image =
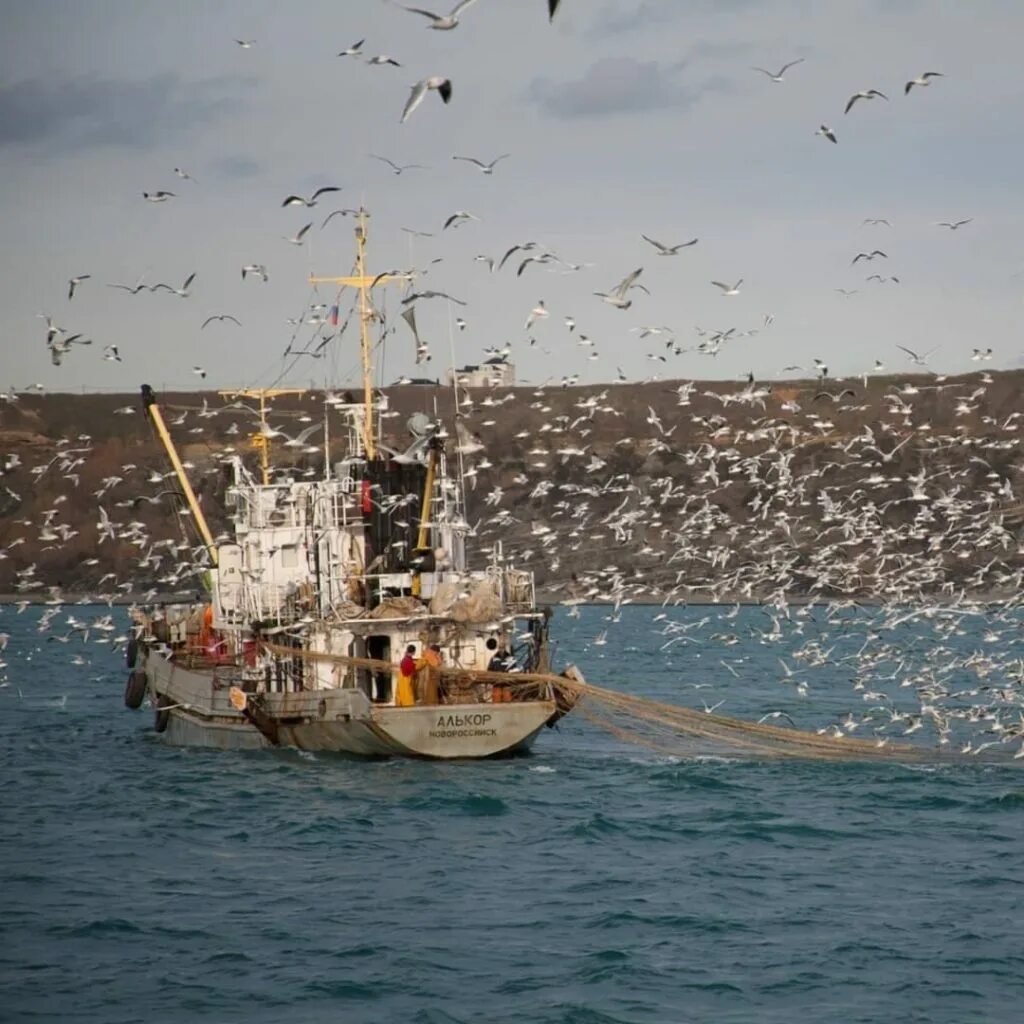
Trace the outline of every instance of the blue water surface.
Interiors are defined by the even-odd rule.
[[[36,631],[40,610],[4,608],[0,629],[10,634],[0,698],[1,821],[0,1020],[88,1022],[407,1022],[411,1024],[647,1024],[651,1022],[1019,1022],[1024,1014],[1023,892],[1024,773],[1011,766],[928,767],[677,758],[610,737],[576,714],[540,737],[531,756],[493,762],[358,761],[292,752],[230,753],[170,748],[151,730],[152,712],[123,708],[124,660],[101,645],[51,642]],[[609,609],[589,607],[575,620],[560,610],[552,626],[562,660],[577,660],[591,679],[698,708],[725,700],[718,713],[754,718],[778,708],[812,728],[861,703],[842,662],[817,673],[803,698],[783,683],[778,660],[826,625],[808,617],[801,637],[765,645],[763,612],[741,608],[721,631],[739,639],[676,645],[664,651],[659,608],[624,608],[619,622],[608,623]],[[980,620],[941,642],[969,652],[982,642]],[[926,623],[907,625],[919,647],[933,643]],[[722,611],[693,608],[671,613],[679,622]]]

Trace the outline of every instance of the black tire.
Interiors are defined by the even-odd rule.
[[[157,705],[155,713],[154,728],[157,733],[163,733],[167,728],[169,722],[170,712],[168,709],[172,702],[166,697],[162,695],[157,698]]]
[[[124,698],[125,705],[131,709],[139,709],[145,697],[148,682],[146,673],[141,670],[133,670],[128,676]]]

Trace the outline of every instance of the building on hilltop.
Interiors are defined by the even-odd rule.
[[[457,383],[464,387],[506,387],[515,385],[515,367],[505,356],[495,356],[478,365],[467,365],[459,369],[449,369],[448,374],[448,384]]]

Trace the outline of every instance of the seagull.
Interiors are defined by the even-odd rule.
[[[507,153],[499,156],[488,163],[486,163],[476,158],[456,155],[451,158],[454,160],[458,160],[472,163],[481,169],[482,173],[492,176],[495,165],[500,161],[511,156]]]
[[[758,720],[758,724],[763,724],[769,719],[776,719],[783,718],[790,723],[793,728],[797,728],[796,724],[790,716],[783,711],[774,711],[766,714]],[[792,672],[789,673],[791,676]]]
[[[854,264],[861,259],[865,259],[869,261],[873,260],[877,256],[884,258],[888,258],[886,253],[876,249],[870,253],[860,252],[855,256],[850,264]]]
[[[147,201],[155,203],[165,202],[169,198],[176,197],[174,193],[164,190],[159,190],[153,193],[143,192],[143,196]]]
[[[478,220],[480,219],[468,211],[457,211],[448,217],[444,223],[442,230],[447,229],[452,226],[457,227],[461,224],[469,220]]]
[[[202,379],[205,379],[206,375],[205,369],[199,366],[192,366],[192,373],[196,375]]]
[[[837,145],[837,139],[831,128],[824,124],[823,124],[813,133],[816,135],[820,135],[826,138],[833,143]]]
[[[536,320],[548,317],[549,313],[543,300],[540,300],[537,305],[531,311],[525,323],[525,330],[529,330]]]
[[[460,0],[447,16],[441,16],[420,8],[404,7],[404,9],[412,13],[417,13],[430,19],[432,23],[426,27],[435,30],[453,30],[459,23],[459,17],[460,12],[470,6],[476,0]]]
[[[937,350],[938,346],[931,349],[923,355],[919,355],[913,351],[901,345],[895,346],[906,353],[916,365],[925,366],[927,358]]]
[[[300,247],[303,243],[304,237],[311,227],[313,222],[310,222],[300,229],[298,233],[293,237],[289,237],[281,236],[289,243]]]
[[[936,226],[943,226],[955,231],[961,226],[965,225],[971,222],[974,218],[969,218],[956,221],[957,222],[938,222]]]
[[[412,113],[422,102],[428,91],[433,90],[438,91],[444,103],[449,104],[452,93],[452,83],[448,78],[441,76],[432,76],[418,82],[413,86],[409,97],[404,108],[399,123],[404,123]]]
[[[148,286],[143,283],[141,277],[135,286],[131,286],[120,284],[108,284],[108,287],[125,290],[134,295],[138,294],[139,292],[148,288]]]
[[[122,360],[117,346],[112,344],[104,346],[103,359],[107,361],[114,361],[121,362]]]
[[[367,64],[372,66],[389,65],[397,67],[402,67],[401,63],[389,56],[385,55],[377,55],[367,60]]]
[[[360,55],[361,48],[365,42],[365,38],[360,40],[345,50],[344,50],[337,54],[338,57],[352,56],[356,56]]]
[[[666,256],[670,256],[677,255],[682,248],[692,246],[698,242],[698,238],[694,238],[687,242],[679,243],[673,246],[668,246],[641,233],[641,238],[646,241],[657,249],[659,255]]]
[[[254,44],[256,40],[249,40],[235,39],[236,44],[243,49],[247,49],[251,48]]]
[[[186,299],[189,295],[188,289],[196,276],[196,272],[192,272],[185,281],[180,289],[176,289],[164,283],[158,283],[150,286],[150,291],[154,292],[160,289],[166,290]]]
[[[723,295],[728,296],[734,296],[739,294],[740,288],[743,282],[743,279],[739,279],[734,286],[730,286],[722,282],[712,281],[711,283],[722,290]]]
[[[174,171],[175,175],[184,180],[192,180],[195,184],[195,180],[188,172],[181,168],[175,166]]]
[[[876,89],[871,89],[864,91],[859,91],[851,97],[846,106],[844,113],[848,113],[858,99],[872,99],[879,97],[888,101],[888,97],[883,93]]]
[[[332,186],[318,188],[309,199],[296,195],[290,195],[281,203],[282,207],[293,205],[303,205],[307,207],[312,207],[316,205],[319,196],[323,194],[342,191],[340,187]]]
[[[780,83],[784,81],[784,74],[789,68],[803,62],[805,58],[800,58],[784,65],[778,72],[774,74],[760,67],[753,67],[752,70],[758,71],[769,77],[773,82]]]
[[[374,154],[369,154],[371,158],[388,164],[397,176],[409,169],[424,169],[424,165],[414,164],[400,165],[385,157],[378,156]]]
[[[877,226],[878,225],[884,225],[888,227],[892,226],[888,220],[881,218],[865,218],[862,223],[862,226],[867,225]]]
[[[648,290],[634,283],[643,271],[642,267],[629,274],[609,293],[594,292],[594,294],[600,297],[605,301],[619,309],[626,310],[631,306],[632,300],[626,298],[627,293],[633,286]]]
[[[86,280],[90,279],[91,275],[87,274],[72,277],[69,281],[69,288],[68,299],[71,300],[73,298],[75,291],[77,285]]]
[[[241,323],[233,316],[228,314],[216,314],[208,317],[201,325],[201,329],[205,328],[210,323],[213,321],[221,321],[221,322],[229,320],[241,327]]]
[[[267,271],[264,265],[254,264],[242,266],[241,271],[242,280],[244,280],[248,274],[258,274],[265,283],[268,279]]]
[[[930,85],[930,79],[936,77],[943,77],[942,73],[930,72],[926,72],[908,81],[905,85],[905,95],[908,94],[915,85],[923,87]]]

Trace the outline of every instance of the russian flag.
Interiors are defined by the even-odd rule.
[[[330,324],[337,327],[339,318],[339,306],[336,304],[330,307],[329,316]]]

